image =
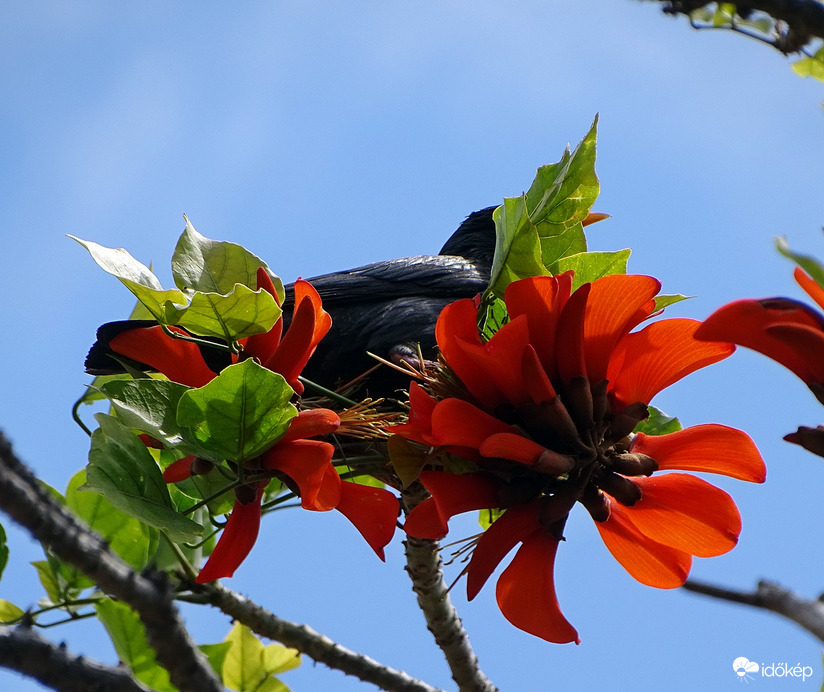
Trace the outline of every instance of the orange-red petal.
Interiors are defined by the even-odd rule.
[[[820,307],[824,310],[824,289],[803,270],[799,267],[794,268],[794,277],[797,282]]]
[[[279,442],[261,456],[261,462],[264,468],[278,471],[285,474],[297,484],[300,491],[302,508],[318,511],[327,511],[336,507],[340,499],[340,491],[341,479],[330,462],[335,449],[330,443],[314,440],[295,440],[286,442]]]
[[[735,547],[741,528],[741,519],[735,503],[727,493],[705,481],[689,474],[670,473],[651,477],[639,477],[634,480],[642,491],[642,498],[626,511],[627,519],[646,537],[677,550],[701,557],[711,557],[723,554]]]
[[[728,357],[734,350],[733,344],[710,341],[699,341],[693,337],[701,322],[689,319],[677,318],[662,320],[651,324],[639,331],[630,334],[616,344],[607,374],[610,384],[609,390],[616,402],[625,405],[639,401],[647,404],[658,392],[694,371]]]
[[[606,378],[609,361],[613,349],[618,341],[654,311],[654,297],[660,291],[661,285],[658,280],[648,276],[616,274],[602,277],[592,283],[584,320],[584,345],[587,375],[592,383]]]
[[[236,501],[218,542],[206,563],[196,578],[196,583],[207,583],[223,577],[231,577],[242,562],[248,555],[255,543],[259,532],[261,513],[261,499],[264,490],[261,486],[257,491],[256,497],[252,502],[245,504]]]
[[[681,470],[717,473],[742,480],[759,483],[766,479],[766,466],[755,444],[747,434],[740,430],[717,424],[703,424],[665,435],[649,435],[638,433],[633,442],[631,451],[644,454],[656,460],[659,470]]]
[[[773,298],[760,300],[741,300],[727,304],[710,315],[696,332],[696,338],[719,341],[728,341],[757,351],[786,367],[807,383],[824,381],[824,360],[820,356],[811,358],[806,350],[807,339],[796,337],[792,332],[772,331],[775,326],[805,325],[813,331],[822,331],[824,322],[819,314],[801,302],[783,298]]]
[[[298,381],[298,377],[320,341],[328,332],[331,326],[331,316],[323,310],[320,297],[316,290],[307,281],[299,280],[295,282],[295,308],[290,326],[276,350],[264,364],[264,366],[282,375],[297,393],[302,393],[303,387]]]
[[[425,471],[421,473],[420,480],[432,496],[413,509],[405,520],[404,529],[407,534],[415,537],[436,539],[445,536],[448,530],[448,520],[454,515],[468,511],[498,507],[500,503],[497,492],[502,483],[489,477],[476,474],[452,474],[435,471]]]
[[[274,353],[279,345],[282,333],[283,321],[281,316],[267,333],[251,335],[244,343],[244,350],[260,362],[265,363]],[[270,276],[264,267],[259,267],[257,271],[257,290],[263,289],[274,297],[276,302],[280,304],[276,290]]]
[[[538,529],[524,539],[523,543],[510,564],[504,571],[498,581],[496,591],[497,601],[502,613],[509,622],[520,629],[550,642],[559,643],[580,642],[577,632],[564,616],[557,601],[554,582],[554,563],[559,541],[548,534],[542,529]]]
[[[534,465],[540,456],[545,452],[546,448],[521,434],[508,432],[500,432],[488,436],[481,444],[479,448],[480,454],[485,457],[506,459],[518,462],[529,466]]]
[[[324,408],[309,409],[299,412],[297,416],[291,419],[288,430],[278,442],[284,442],[331,434],[335,432],[340,426],[340,418],[336,412]]]
[[[159,325],[152,327],[144,327],[121,332],[110,341],[110,347],[116,353],[149,366],[167,376],[170,380],[192,387],[202,387],[217,375],[205,363],[198,346],[190,341],[169,337]],[[178,327],[171,327],[172,331],[183,333]]]
[[[483,534],[472,553],[471,559],[467,569],[467,599],[472,600],[476,596],[498,565],[512,549],[540,526],[539,521],[541,502],[539,499],[523,505],[508,509]]]
[[[584,346],[584,320],[587,309],[588,299],[593,285],[588,283],[579,287],[570,297],[566,303],[557,324],[556,349],[558,376],[561,383],[565,386],[573,377],[587,376],[586,357]]]
[[[362,485],[350,482],[342,482],[339,502],[336,508],[354,525],[381,560],[385,560],[384,548],[390,541],[394,533],[399,511],[399,503],[397,497],[385,489]]]
[[[449,366],[469,390],[482,402],[499,400],[501,396],[499,391],[484,369],[468,351],[466,347],[483,347],[477,328],[477,307],[472,299],[467,298],[450,303],[441,311],[436,324],[435,335],[441,353]]]
[[[470,403],[460,399],[450,398],[438,402],[433,411],[431,421],[431,437],[438,445],[466,447],[478,449],[487,437],[495,433],[508,432],[518,434],[517,429],[482,411]]]
[[[675,588],[681,586],[686,580],[691,567],[692,557],[689,553],[677,550],[653,540],[641,533],[630,518],[632,509],[610,500],[610,517],[605,521],[595,523],[604,543],[612,555],[626,570],[631,576],[641,583],[658,588]]]
[[[563,308],[570,296],[573,276],[571,271],[560,275],[528,278],[513,282],[506,288],[505,301],[511,319],[526,314],[529,327],[530,342],[536,351],[549,377],[553,378],[557,376],[556,354],[555,355],[557,324]]]
[[[166,483],[176,483],[191,477],[191,465],[194,459],[193,454],[172,462],[163,472],[163,478]]]

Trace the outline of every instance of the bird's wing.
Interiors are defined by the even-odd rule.
[[[370,264],[349,270],[307,279],[319,293],[325,305],[337,305],[353,303],[375,302],[404,297],[421,297],[456,298],[483,291],[488,283],[490,271],[458,256],[417,256]],[[287,290],[287,297],[291,292],[291,285]]]

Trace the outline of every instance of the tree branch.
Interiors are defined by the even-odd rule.
[[[437,689],[400,671],[385,666],[366,656],[350,650],[305,625],[299,625],[282,619],[241,595],[223,586],[218,582],[204,585],[192,585],[193,598],[181,598],[195,602],[206,602],[248,627],[258,635],[280,642],[303,653],[318,662],[369,683],[389,692],[442,692]]]
[[[685,590],[723,600],[752,606],[758,608],[768,610],[783,616],[793,621],[824,642],[824,603],[820,600],[807,600],[776,583],[760,580],[755,591],[751,592],[737,591],[689,579],[683,586]]]
[[[134,679],[125,667],[111,667],[70,654],[63,645],[56,645],[43,638],[29,627],[22,625],[15,628],[0,626],[0,665],[36,679],[42,684],[64,692],[151,692],[151,690]]]
[[[449,597],[443,576],[439,542],[432,540],[407,537],[404,544],[407,561],[406,569],[412,581],[414,591],[430,632],[434,635],[436,643],[443,652],[452,674],[453,679],[458,685],[460,692],[497,692],[497,688],[483,673],[463,625]],[[402,492],[402,500],[407,513],[423,499],[423,487],[417,483]]]
[[[778,21],[784,22],[794,34],[800,37],[806,37],[804,43],[812,37],[824,38],[824,4],[816,0],[749,0],[735,4],[739,8],[739,14],[744,14],[748,9],[763,12]],[[671,14],[683,14],[689,16],[694,10],[702,8],[713,3],[700,0],[656,0],[664,5],[664,12]],[[780,44],[775,45],[780,48]]]
[[[81,522],[42,488],[30,470],[15,456],[7,439],[0,432],[0,507],[63,560],[75,566],[95,581],[99,588],[131,606],[138,614],[145,627],[148,641],[155,651],[158,662],[168,670],[172,683],[182,692],[222,692],[223,688],[205,657],[198,650],[185,628],[172,599],[162,573],[139,575],[109,549],[104,540]]]

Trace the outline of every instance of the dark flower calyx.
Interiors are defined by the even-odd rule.
[[[636,402],[626,406],[617,414],[613,418],[606,433],[606,437],[611,440],[621,440],[632,432],[642,420],[646,420],[649,416],[649,411],[647,405],[642,402]]]
[[[623,505],[630,507],[640,500],[642,495],[641,488],[631,480],[621,475],[608,471],[603,471],[597,480],[597,485]]]
[[[658,470],[658,463],[652,458],[643,453],[627,453],[617,454],[609,458],[608,463],[611,470],[625,476],[649,476]]]

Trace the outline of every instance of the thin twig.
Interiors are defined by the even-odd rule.
[[[439,690],[398,670],[387,667],[368,657],[348,649],[306,626],[293,623],[282,619],[241,595],[217,583],[193,586],[192,597],[180,596],[181,600],[208,603],[248,627],[258,635],[274,640],[297,650],[318,662],[369,683],[389,692],[440,692]]]
[[[793,621],[824,642],[824,603],[820,600],[808,600],[774,582],[760,580],[755,591],[749,592],[730,589],[689,579],[683,586],[685,590],[723,600],[747,605],[774,612]]]
[[[200,653],[185,628],[172,599],[163,574],[159,573],[138,575],[112,551],[101,537],[86,526],[42,488],[30,470],[14,455],[10,444],[0,432],[0,507],[63,560],[83,571],[105,592],[130,605],[138,614],[145,627],[148,641],[156,653],[157,661],[168,670],[172,683],[182,692],[221,692],[223,688],[204,655]]]
[[[481,671],[478,660],[457,612],[451,602],[443,574],[439,543],[434,540],[407,537],[404,542],[407,564],[406,570],[410,577],[428,628],[445,657],[453,678],[461,692],[497,692],[497,688]],[[423,487],[417,482],[402,492],[402,499],[407,513],[421,501]]]

